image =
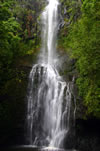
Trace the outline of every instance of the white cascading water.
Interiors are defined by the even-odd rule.
[[[56,65],[57,61],[55,53],[56,53],[56,38],[58,26],[58,7],[59,3],[58,0],[48,0],[48,4],[43,12],[41,17],[42,23],[42,46],[40,55],[38,63],[34,65],[30,73],[29,79],[28,96],[28,102],[27,127],[27,135],[28,141],[30,145],[43,146],[52,147],[63,148],[63,141],[69,130],[70,121],[70,117],[71,97],[72,97],[71,90],[72,84],[71,86],[68,82],[67,84],[59,74],[56,68]]]
[[[48,4],[43,12],[41,17],[42,27],[42,36],[41,34],[42,40],[42,47],[41,54],[42,58],[40,58],[40,62],[41,61],[44,63],[53,64],[54,59],[55,55],[55,53],[56,47],[55,49],[56,43],[57,28],[58,26],[58,4],[59,6],[58,0],[48,0]]]

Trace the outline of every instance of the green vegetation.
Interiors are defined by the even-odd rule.
[[[35,50],[39,48],[40,44],[40,27],[38,23],[40,19],[40,12],[44,4],[40,3],[39,0],[38,0],[35,2],[31,1],[33,0],[28,1],[20,0],[12,1],[14,0],[1,0],[0,3],[0,85],[1,93],[4,88],[8,80],[12,79],[15,75],[15,77],[17,76],[15,67],[16,61],[17,60],[23,56],[32,54]]]
[[[76,82],[78,86],[79,90],[79,94],[83,100],[83,104],[87,107],[87,115],[91,115],[100,118],[100,1],[98,0],[83,0],[81,4],[80,1],[79,1],[70,0],[65,2],[68,3],[67,8],[67,16],[69,12],[69,17],[66,22],[66,23],[70,22],[71,23],[67,26],[65,23],[64,27],[61,32],[59,37],[60,45],[68,52],[69,52],[72,58],[76,59],[76,67],[78,71],[78,77]],[[74,11],[72,8],[73,8],[73,4],[78,7],[78,9],[74,7]],[[71,19],[73,18],[73,15],[75,19]],[[75,4],[76,2],[78,4],[76,5]],[[64,17],[66,18],[66,14]]]
[[[0,5],[0,84],[1,82],[3,83],[6,79],[9,75],[10,69],[8,73],[7,73],[8,75],[8,76],[4,76],[5,72],[7,72],[8,71],[9,67],[13,61],[13,57],[14,59],[17,54],[18,56],[20,52],[19,48],[19,44],[20,38],[18,34],[18,29],[19,31],[20,26],[16,21],[13,16],[10,10],[11,5],[12,7],[11,1],[2,2],[1,0]]]

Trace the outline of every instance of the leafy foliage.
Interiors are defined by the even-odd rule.
[[[24,55],[32,53],[34,50],[35,49],[39,47],[40,43],[40,28],[38,25],[39,17],[42,7],[39,1],[34,2],[31,0],[29,1],[25,0],[27,1],[21,0],[23,1],[17,0],[16,1],[10,0],[3,0],[1,1],[0,2],[0,87],[1,89],[3,85],[6,84],[7,80],[11,79],[11,78],[13,74],[14,62],[20,57]]]
[[[3,78],[7,78],[9,76],[4,76],[5,74],[5,70],[9,71],[8,70],[15,56],[19,54],[21,52],[16,50],[19,50],[19,44],[20,38],[18,34],[18,31],[20,28],[19,24],[17,23],[10,10],[11,6],[12,8],[12,4],[11,2],[13,1],[4,1],[2,2],[1,0],[0,5],[0,82],[3,82]]]
[[[91,114],[97,117],[100,117],[100,49],[100,23],[100,9],[99,11],[100,6],[100,2],[97,0],[83,0],[82,7],[81,5],[81,10],[82,16],[78,18],[76,22],[74,20],[70,26],[70,28],[68,31],[67,37],[62,38],[63,42],[64,40],[63,46],[66,47],[64,48],[69,47],[69,51],[71,54],[71,56],[77,60],[76,62],[76,66],[79,72],[79,75],[77,80],[77,84],[79,88],[79,93],[82,98],[83,98],[84,102],[88,109],[87,112],[87,114]]]

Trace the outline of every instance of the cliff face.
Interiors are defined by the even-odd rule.
[[[29,74],[33,64],[36,59],[37,52],[37,50],[35,55],[35,53],[33,54],[24,56],[16,60],[13,71],[13,77],[6,82],[5,87],[1,90],[0,99],[0,145],[8,145],[13,144],[11,145],[21,144],[25,144],[25,138],[26,128],[25,123],[26,123],[27,105],[27,92],[28,80]]]

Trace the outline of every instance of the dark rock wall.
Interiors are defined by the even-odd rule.
[[[14,71],[15,71],[12,79],[8,79],[10,80],[6,83],[6,87],[3,93],[3,90],[1,91],[2,93],[0,96],[0,145],[11,145],[21,144],[25,144],[25,138],[26,128],[25,123],[26,125],[27,104],[27,93],[28,79],[31,68],[36,59],[37,53],[32,55],[27,55],[23,57],[19,58],[20,59],[16,61],[14,65]]]
[[[79,150],[80,151],[99,151],[100,149],[100,120],[94,119],[82,120],[78,119],[77,121],[76,119],[76,144],[75,148]]]

